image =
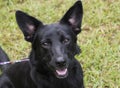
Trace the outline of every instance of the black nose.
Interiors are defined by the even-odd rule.
[[[66,60],[62,57],[58,57],[60,58],[57,58],[56,62],[55,62],[57,67],[62,67],[66,66]]]

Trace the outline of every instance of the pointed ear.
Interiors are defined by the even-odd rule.
[[[60,22],[60,23],[70,25],[72,28],[75,34],[78,34],[81,30],[81,26],[83,14],[83,9],[82,2],[81,1],[77,1],[67,12],[63,17]]]
[[[25,13],[21,11],[16,11],[16,20],[18,25],[23,33],[26,40],[30,42],[32,42],[33,38],[35,33],[38,28],[39,27],[43,25],[42,22],[39,21],[33,17],[28,15],[28,14]]]

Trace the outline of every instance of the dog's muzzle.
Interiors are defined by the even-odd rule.
[[[56,77],[61,79],[62,78],[66,78],[68,75],[68,65],[66,59],[62,58],[64,57],[60,57],[56,59],[58,60],[55,61],[56,67],[56,72],[55,70]]]

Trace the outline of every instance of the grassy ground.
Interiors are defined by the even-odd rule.
[[[83,30],[81,34],[77,37],[79,38],[78,43],[81,47],[82,51],[82,55],[76,56],[77,58],[80,62],[81,63],[84,70],[84,79],[86,88],[120,88],[120,0],[83,0],[84,11],[83,26],[82,25]],[[14,14],[17,9],[22,10],[34,16],[39,19],[40,19],[46,23],[50,23],[58,21],[63,15],[66,11],[75,1],[76,0],[0,0],[0,45],[8,54],[12,61],[13,60],[22,58],[27,57],[30,50],[30,44],[24,41],[23,36],[16,23]]]

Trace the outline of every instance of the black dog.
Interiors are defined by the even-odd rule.
[[[10,65],[8,69],[1,75],[0,80],[0,88],[84,88],[83,81],[83,72],[81,67],[79,63],[74,57],[75,55],[80,53],[80,50],[76,43],[77,39],[77,34],[80,33],[81,29],[81,25],[83,13],[83,9],[81,1],[77,1],[67,12],[59,22],[53,24],[45,25],[40,21],[29,15],[23,12],[19,11],[16,12],[16,18],[17,22],[25,37],[25,41],[31,42],[32,46],[32,48],[31,52],[29,56],[30,61],[26,62],[17,63]]]
[[[5,62],[9,61],[9,57],[7,55],[0,46],[0,62]],[[8,64],[4,64],[6,65],[0,65],[0,68],[3,70],[8,69],[6,68],[10,65]]]

